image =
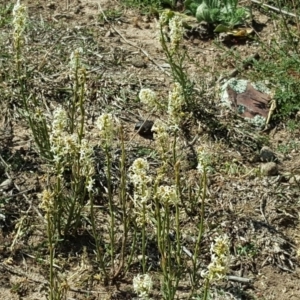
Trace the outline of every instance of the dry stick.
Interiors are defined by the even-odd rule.
[[[228,275],[227,278],[230,281],[234,281],[242,283],[249,283],[253,280],[252,279],[241,277],[230,275]]]
[[[300,18],[297,14],[291,13],[276,7],[269,5],[257,0],[251,0],[252,2],[263,6],[271,9],[277,12],[279,12],[283,14],[284,14],[300,19]]]

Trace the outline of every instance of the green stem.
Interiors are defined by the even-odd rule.
[[[203,299],[201,300],[207,300],[209,288],[209,281],[207,278],[205,281],[205,285]]]
[[[105,149],[107,161],[107,179],[108,187],[107,185],[108,195],[109,207],[111,224],[110,225],[110,247],[112,273],[114,273],[114,242],[115,244],[114,237],[114,232],[115,222],[114,218],[115,218],[114,214],[113,201],[112,189],[111,172],[111,154],[109,150],[108,146],[106,146]]]
[[[192,293],[196,287],[197,269],[198,269],[197,265],[197,261],[199,256],[200,248],[200,244],[202,240],[202,237],[204,233],[204,220],[205,208],[206,192],[207,178],[206,169],[204,166],[204,168],[201,185],[202,189],[201,209],[200,214],[201,214],[200,219],[199,227],[199,231],[196,244],[195,246],[194,253],[192,261],[193,265],[192,282]]]
[[[54,261],[54,250],[53,239],[54,231],[53,233],[54,228],[49,210],[47,213],[47,232],[48,236],[49,252],[50,259],[49,274],[49,282],[50,288],[49,286],[50,292],[50,300],[55,300],[54,294],[55,296],[54,277],[54,267],[53,269]]]
[[[92,193],[88,194],[90,195],[89,200],[90,198],[90,207],[91,221],[93,234],[95,241],[96,247],[96,251],[97,261],[100,265],[101,271],[103,272],[104,276],[104,282],[107,282],[108,280],[108,276],[105,267],[103,258],[103,254],[101,250],[99,236],[95,222],[94,202],[94,199]]]
[[[143,274],[147,273],[146,272],[146,263],[145,259],[146,243],[145,233],[146,219],[146,207],[145,203],[142,203],[142,212],[143,218],[142,223],[143,221],[142,228],[142,266]]]

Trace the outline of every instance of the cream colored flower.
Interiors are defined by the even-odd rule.
[[[147,175],[147,173],[149,169],[149,165],[147,161],[142,158],[137,158],[133,163],[129,170],[129,175],[130,179],[134,186],[134,199],[136,204],[140,203],[144,203],[144,204],[150,199],[152,190],[150,185],[151,181],[151,177]]]
[[[208,266],[208,270],[201,274],[205,277],[211,282],[219,281],[220,280],[225,278],[227,273],[229,269],[230,258],[229,245],[229,239],[227,235],[222,236],[224,237],[218,237],[215,239],[215,243],[211,245],[211,262]]]
[[[41,198],[41,202],[39,206],[39,207],[47,213],[51,213],[53,209],[54,205],[54,193],[49,190],[50,189],[46,189],[40,194],[39,195],[40,200]]]
[[[209,154],[203,149],[205,148],[199,147],[197,151],[198,164],[197,169],[200,174],[202,174],[205,172],[211,171],[211,165],[210,167],[211,162],[211,158]]]
[[[171,18],[169,22],[170,32],[169,34],[170,38],[171,49],[172,51],[176,51],[183,37],[184,31],[184,29],[182,23],[182,19],[177,15],[172,18]]]
[[[15,46],[18,47],[20,46],[20,43],[23,39],[23,34],[25,30],[27,22],[28,17],[27,8],[24,4],[20,4],[20,0],[18,0],[14,7],[12,12],[13,16],[12,25],[13,23],[13,35]]]
[[[176,82],[175,83],[173,89],[169,94],[168,109],[168,111],[169,123],[177,127],[180,123],[184,115],[183,111],[182,111],[184,103],[184,97],[182,88],[180,84]]]
[[[153,282],[151,277],[147,274],[141,275],[139,274],[133,278],[133,289],[140,299],[149,299],[149,295],[152,290],[153,286]]]
[[[103,142],[104,141],[108,147],[112,146],[113,139],[116,131],[116,126],[115,121],[112,114],[106,113],[104,113],[97,119],[96,124],[100,132],[100,136]]]
[[[83,49],[80,47],[71,52],[70,59],[70,66],[72,71],[73,71],[80,68],[81,66],[81,56],[83,53]]]
[[[170,186],[163,185],[158,187],[156,192],[156,196],[160,201],[162,204],[173,205],[177,204],[179,200],[176,191],[176,186],[173,186],[175,185]]]
[[[155,92],[150,89],[141,89],[140,94],[139,92],[139,97],[142,103],[146,104],[148,106],[152,109],[158,109],[159,107],[159,105],[157,97]]]

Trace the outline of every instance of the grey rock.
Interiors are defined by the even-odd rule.
[[[265,146],[260,150],[260,157],[261,161],[266,162],[271,162],[276,160],[276,155],[274,153],[269,147]]]
[[[300,175],[294,175],[290,177],[289,182],[290,184],[295,185],[300,185]]]
[[[153,135],[152,128],[154,124],[154,122],[150,120],[146,120],[142,121],[139,121],[139,122],[135,124],[135,131],[137,131],[139,135],[147,139],[153,139]]]
[[[2,191],[6,191],[10,189],[13,185],[13,181],[9,178],[5,180],[0,184],[0,190]]]
[[[263,164],[262,163],[260,170],[261,168],[261,174],[265,176],[273,176],[278,175],[278,168],[276,163],[274,162],[268,162]]]

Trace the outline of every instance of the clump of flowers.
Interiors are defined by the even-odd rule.
[[[169,23],[170,31],[169,35],[170,37],[170,45],[171,45],[170,49],[175,52],[176,52],[181,41],[183,37],[184,31],[182,20],[179,16],[174,16],[174,17],[170,19]]]
[[[82,65],[80,58],[83,53],[83,49],[80,47],[71,52],[70,59],[70,67],[72,71],[74,71],[79,68],[83,66]]]
[[[159,25],[162,26],[168,25],[169,20],[174,16],[174,12],[170,10],[165,10],[160,14]]]
[[[85,186],[88,192],[92,192],[95,181],[96,180],[92,178],[95,173],[94,162],[94,153],[93,149],[90,144],[86,139],[82,139],[79,149],[79,162],[78,166],[79,166],[78,174],[83,177],[85,178]]]
[[[144,225],[151,223],[151,214],[150,216],[151,209],[148,203],[152,193],[151,183],[153,178],[147,174],[149,170],[149,165],[147,161],[142,158],[137,158],[133,163],[129,171],[130,171],[129,175],[130,179],[134,186],[134,212],[136,217],[135,219],[138,226],[143,228],[144,231]]]
[[[148,299],[149,299],[149,295],[152,290],[153,286],[153,282],[151,277],[147,274],[141,275],[139,274],[133,278],[133,288],[135,292],[141,300]]]
[[[204,274],[204,275],[210,283],[216,281],[218,281],[224,279],[228,271],[229,267],[230,258],[229,245],[229,239],[227,235],[222,236],[224,237],[217,237],[214,244],[212,244],[211,249],[211,262],[208,266],[208,270]]]
[[[148,106],[153,109],[157,109],[161,106],[160,105],[158,101],[156,93],[150,89],[141,89],[140,94],[139,92],[139,97],[142,103],[146,104]]]
[[[23,34],[25,30],[27,22],[28,17],[27,8],[24,4],[20,4],[20,0],[18,0],[13,9],[13,22],[12,20],[13,28],[13,36],[15,49],[19,51],[23,41]]]
[[[79,139],[77,133],[71,134],[67,133],[67,114],[65,110],[59,107],[54,111],[54,114],[50,136],[51,151],[53,155],[57,174],[61,176],[63,172],[66,167],[72,167],[72,169],[76,174],[77,176],[84,177],[86,181],[86,187],[88,191],[92,191],[94,180],[92,177],[94,174],[94,153],[92,148],[89,143],[86,139]]]
[[[169,156],[168,153],[170,149],[169,136],[168,132],[167,131],[167,125],[163,122],[161,120],[157,119],[158,120],[155,120],[152,130],[154,133],[154,137],[155,139],[158,143],[158,150],[161,157],[163,161]]]
[[[170,49],[172,54],[174,54],[178,49],[178,47],[183,37],[184,31],[183,22],[182,24],[182,19],[179,15],[175,15],[174,11],[166,10],[160,15],[159,25],[160,27],[160,36],[161,42],[165,42],[167,40],[171,41],[170,42]],[[161,37],[163,33],[164,37]]]
[[[41,202],[39,206],[42,209],[48,214],[49,214],[53,213],[54,203],[54,193],[47,189],[46,189],[40,194],[39,195],[40,200],[41,198]]]
[[[207,171],[211,171],[211,158],[209,154],[201,147],[199,147],[197,151],[197,158],[198,162],[197,169],[200,174],[203,174],[207,172]]]
[[[65,140],[66,134],[67,119],[67,115],[66,111],[62,108],[58,106],[53,113],[53,119],[52,126],[50,134],[50,141],[51,149],[50,149],[53,154],[54,160],[56,163],[60,163],[64,156],[64,151],[65,151],[64,147],[66,146]],[[69,153],[69,149],[67,145],[67,150]]]
[[[177,127],[180,123],[184,115],[183,110],[182,112],[183,106],[185,101],[182,87],[179,83],[175,82],[173,90],[169,93],[168,105],[168,109],[169,123]]]
[[[104,113],[97,119],[96,124],[99,130],[99,133],[102,140],[103,141],[105,142],[107,147],[111,147],[116,130],[116,126],[115,121],[112,114],[106,113]]]
[[[175,205],[177,204],[179,200],[176,191],[176,186],[173,185],[171,186],[162,185],[158,187],[156,191],[156,196],[160,201],[162,204],[171,205]]]
[[[149,185],[152,180],[153,179],[149,176],[147,174],[149,170],[149,165],[147,161],[142,158],[139,158],[135,160],[130,168],[130,176],[129,174],[132,184],[133,182],[135,192],[134,195],[134,199],[136,204],[141,203],[145,204],[147,202],[151,195],[151,189]]]

